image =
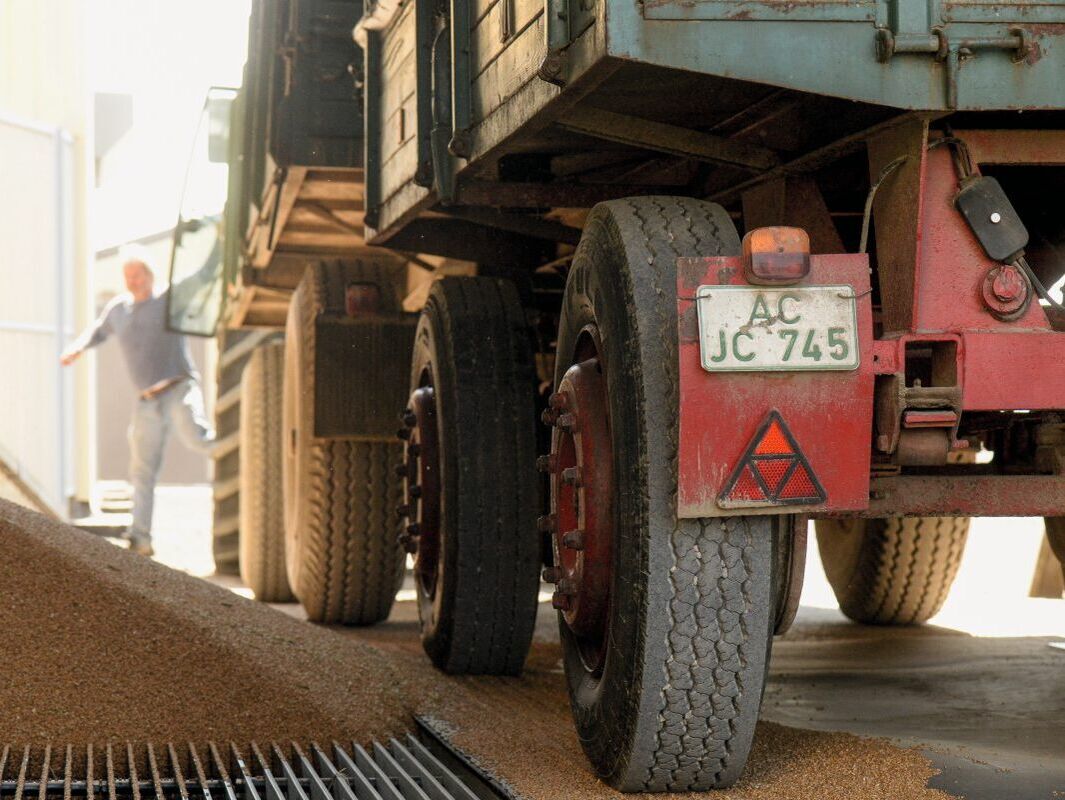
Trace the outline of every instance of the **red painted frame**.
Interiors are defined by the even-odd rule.
[[[915,341],[947,341],[955,343],[961,411],[1049,410],[1065,408],[1065,331],[1055,330],[1036,299],[1019,319],[1006,322],[993,316],[983,301],[982,286],[987,272],[999,265],[989,258],[953,204],[959,180],[947,145],[928,149],[924,140],[910,156],[920,169],[917,202],[917,237],[914,261],[896,268],[912,270],[913,296],[902,326],[874,342],[868,264],[865,255],[812,255],[810,276],[795,285],[850,284],[858,296],[860,367],[854,372],[707,373],[701,365],[695,295],[699,285],[745,285],[739,258],[684,258],[677,260],[680,412],[678,456],[678,516],[692,517],[793,512],[830,515],[841,513],[997,514],[1007,507],[1011,514],[1065,513],[1065,497],[1047,499],[1047,485],[1060,486],[1061,476],[981,476],[979,492],[963,491],[972,478],[925,476],[893,479],[899,490],[882,491],[870,504],[870,471],[876,375],[905,375],[906,344]],[[780,412],[828,495],[823,505],[724,509],[717,498],[768,413]],[[1065,163],[1065,131],[1039,138],[1029,131],[984,131],[956,134],[970,140],[975,163]],[[881,286],[896,276],[880,274]]]

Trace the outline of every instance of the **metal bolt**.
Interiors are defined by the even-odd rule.
[[[554,609],[564,612],[570,610],[571,604],[571,600],[570,596],[556,591],[553,593],[551,602]]]
[[[1024,279],[1019,270],[1011,266],[1003,266],[997,270],[992,281],[992,292],[998,300],[1004,303],[1014,302],[1023,299],[1027,292],[1027,287]]]
[[[408,428],[402,428],[397,431],[397,435],[399,439],[405,440],[409,440],[411,436],[411,430]]]
[[[559,415],[555,424],[561,430],[566,433],[573,433],[576,429],[576,417],[571,413],[566,413]]]
[[[552,567],[546,567],[542,572],[542,580],[546,583],[556,584],[560,580],[562,575],[560,567],[554,566]]]
[[[558,459],[556,455],[552,454],[538,456],[536,463],[536,467],[540,472],[549,473],[553,473],[557,471],[558,467]]]
[[[410,497],[414,498],[418,498],[421,496],[422,492],[420,485],[415,484],[408,487],[408,493]]]
[[[579,467],[569,467],[562,471],[561,475],[563,483],[576,487],[580,485],[581,475]]]
[[[1002,218],[1000,213],[996,211],[991,213],[990,217],[990,221],[992,224],[996,224],[1000,223]]]
[[[537,522],[537,531],[543,533],[554,533],[557,525],[555,514],[549,514],[538,517]]]
[[[581,551],[584,549],[584,532],[580,528],[566,532],[562,537],[562,545],[572,550]]]

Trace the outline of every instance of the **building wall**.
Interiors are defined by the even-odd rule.
[[[0,198],[0,217],[5,218],[5,251],[0,257],[0,295],[9,302],[0,312],[0,320],[38,327],[58,324],[58,309],[63,306],[63,335],[68,335],[88,321],[92,313],[88,200],[93,172],[91,112],[84,30],[89,4],[76,0],[0,0],[0,116],[7,119],[5,147],[0,147],[4,190]],[[11,427],[0,429],[0,448],[28,472],[58,513],[66,514],[66,500],[72,495],[87,497],[96,461],[91,430],[95,398],[90,363],[79,364],[65,380],[69,385],[64,399],[56,375],[57,343],[40,331],[24,330],[19,341],[9,329],[3,349],[5,384],[14,377],[5,369],[14,369],[22,381],[15,392],[6,385],[2,418],[35,422],[31,434]],[[44,150],[55,151],[58,138],[63,140],[59,177],[54,167],[27,172],[19,165],[49,162]],[[63,281],[57,286],[57,259],[65,260]],[[55,406],[68,402],[65,418]],[[38,136],[27,136],[26,130],[39,129]],[[65,453],[55,451],[61,439]]]

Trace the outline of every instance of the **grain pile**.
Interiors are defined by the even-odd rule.
[[[113,741],[183,741],[360,738],[406,729],[409,721],[406,699],[386,658],[373,648],[292,619],[225,590],[132,555],[101,540],[6,502],[0,502],[0,635],[4,644],[0,688],[0,743],[78,743]]]
[[[413,712],[431,716],[453,733],[453,742],[529,800],[623,798],[591,776],[570,720],[557,643],[537,642],[521,679],[449,677],[434,671],[418,646],[416,622],[394,623],[374,629],[340,631],[316,627],[139,557],[19,507],[0,501],[0,632],[4,642],[0,690],[0,744],[221,741],[364,741],[409,729]],[[929,800],[946,796],[924,787],[933,769],[920,754],[877,740],[793,729],[762,723],[745,778],[733,791],[692,797],[732,800],[875,798]]]

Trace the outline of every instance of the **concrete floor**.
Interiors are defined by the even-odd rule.
[[[821,569],[816,547],[811,544],[800,613],[791,632],[776,641],[762,717],[793,726],[878,736],[921,747],[941,771],[929,785],[975,800],[1023,800],[1065,797],[1065,650],[1051,645],[1065,641],[1065,601],[1027,598],[1027,591],[1042,533],[1040,520],[986,519],[974,521],[962,566],[946,607],[923,628],[875,628],[850,624],[838,610]],[[162,487],[157,502],[157,560],[190,573],[210,577],[210,495],[206,487]],[[370,634],[348,629],[342,633],[417,647],[413,593],[408,587],[401,593],[390,621]],[[537,630],[538,640],[557,641],[554,613],[542,602]],[[237,580],[216,575],[209,578],[242,594],[249,594]],[[282,605],[279,610],[301,617],[299,605]]]

